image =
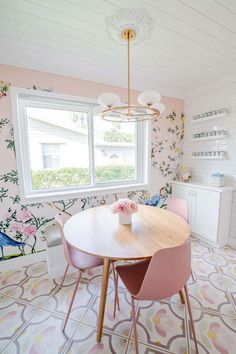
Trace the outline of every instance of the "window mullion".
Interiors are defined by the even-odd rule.
[[[89,160],[90,171],[91,185],[94,186],[96,185],[96,181],[95,166],[94,140],[94,126],[93,115],[91,111],[88,113],[89,129],[89,152],[90,162]]]
[[[140,130],[138,125],[136,122],[135,129],[135,171],[136,175],[135,178],[138,182],[140,178],[140,145]]]

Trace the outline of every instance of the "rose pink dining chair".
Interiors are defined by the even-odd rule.
[[[184,288],[192,333],[194,338],[196,353],[199,354],[197,341],[192,314],[187,287],[187,282],[191,274],[191,245],[189,241],[180,246],[159,250],[152,256],[151,260],[138,262],[133,264],[117,266],[116,271],[131,295],[132,311],[135,345],[135,352],[138,354],[137,324],[135,312],[135,305],[134,300],[143,300],[158,301],[170,297],[175,294],[181,289]]]
[[[168,201],[167,204],[167,210],[176,214],[183,218],[185,221],[189,223],[189,214],[187,202],[185,200],[178,198],[171,197]],[[191,269],[191,274],[193,281],[195,281],[194,276],[192,271]]]
[[[186,222],[189,222],[189,217],[188,206],[185,200],[178,198],[171,197],[167,202],[167,210],[176,214],[183,218]]]
[[[76,284],[71,300],[65,321],[63,328],[64,333],[66,326],[72,307],[74,300],[81,278],[83,271],[92,268],[103,265],[103,259],[95,256],[86,254],[71,245],[67,242],[65,237],[63,228],[64,224],[60,214],[55,215],[55,221],[59,226],[63,245],[65,257],[67,262],[67,265],[60,285],[58,291],[62,287],[68,271],[70,265],[77,268],[79,272]],[[115,305],[117,302],[118,310],[119,308],[118,290],[117,283],[117,277],[115,271],[114,263],[112,263],[112,267],[114,280],[115,294]]]

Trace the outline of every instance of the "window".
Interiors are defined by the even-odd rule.
[[[104,121],[93,113],[95,104],[93,100],[80,98],[13,88],[11,90],[16,141],[16,150],[21,196],[27,199],[51,199],[62,196],[78,196],[78,193],[94,194],[100,191],[109,191],[113,192],[136,188],[141,188],[147,185],[148,169],[147,158],[148,148],[148,123],[113,123]]]
[[[61,164],[61,157],[60,150],[61,144],[42,143],[41,145],[42,149],[42,167],[43,169],[52,168],[60,168]]]

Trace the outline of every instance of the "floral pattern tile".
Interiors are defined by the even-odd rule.
[[[116,317],[114,318],[113,314],[114,304],[114,290],[111,288],[109,288],[108,291],[104,321],[104,329],[108,331],[113,331],[118,335],[128,337],[131,330],[132,323],[131,322],[131,310],[130,295],[126,292],[119,291],[119,295],[120,311],[117,309]],[[100,293],[98,293],[91,307],[87,313],[82,321],[84,323],[97,325],[98,313],[99,307]]]
[[[33,278],[41,276],[47,274],[47,263],[44,261],[38,263],[30,265],[27,269],[26,273],[29,277],[33,277]]]
[[[85,324],[81,324],[72,338],[72,340],[69,345],[66,349],[65,353],[69,354],[80,353],[91,353],[89,354],[96,353],[103,354],[114,353],[125,354],[128,341],[126,338],[122,337],[104,331],[102,342],[98,343],[96,341],[96,329]]]
[[[18,285],[27,279],[26,268],[22,268],[18,269],[15,269],[11,271],[4,272],[0,274],[0,292],[2,288],[3,289],[7,286],[14,285]]]
[[[70,314],[70,318],[77,321],[81,320],[84,315],[89,307],[95,295],[98,291],[99,287],[95,284],[91,283],[80,282],[74,301],[72,309]],[[50,311],[59,315],[66,316],[75,287],[76,282],[74,278],[74,284],[63,286],[60,290],[56,289],[54,293],[45,304],[41,307]]]
[[[92,269],[89,269],[84,272],[83,271],[82,279],[96,283],[98,283],[100,284],[102,280],[103,268],[102,266],[99,266]]]
[[[226,247],[220,248],[213,247],[212,250],[215,254],[218,254],[222,256],[228,261],[236,261],[236,250],[229,246],[224,246]]]
[[[36,308],[23,304],[5,296],[2,296],[0,304],[0,333],[1,337],[0,344],[0,349],[3,349],[10,341],[27,321],[37,312]]]
[[[102,281],[103,268],[102,266],[98,266],[98,267],[86,270],[87,271],[84,271],[82,276],[82,280],[89,281],[100,285]],[[113,275],[112,266],[111,267],[109,279],[109,283],[108,286],[110,287],[114,287]],[[124,288],[124,286],[122,282],[120,280],[119,282],[119,286]],[[77,274],[75,273],[71,276],[77,278]],[[114,264],[115,266],[121,263],[119,262],[115,262]]]
[[[208,263],[215,266],[223,266],[227,264],[227,261],[223,255],[210,252],[203,255],[203,259]]]
[[[225,286],[216,287],[221,279],[214,279],[217,281],[211,281],[198,279],[194,283],[188,286],[190,298],[190,301],[193,307],[199,308],[216,311],[222,311],[221,308],[223,304],[231,304],[227,294]]]
[[[22,296],[23,290],[20,286],[14,285],[9,285],[5,287],[0,290],[0,293],[3,294],[8,295],[6,296],[12,297],[16,299],[20,298],[21,294]]]
[[[227,316],[223,316],[219,314],[211,315],[213,314],[206,313],[200,310],[194,309],[193,312],[195,327],[197,337],[200,351],[200,353],[209,354],[234,354],[236,346],[236,317],[234,318]],[[194,343],[190,334],[190,353],[195,353]]]
[[[156,347],[147,346],[141,343],[138,343],[139,354],[159,354],[172,353],[169,351],[165,351]],[[130,340],[127,352],[125,353],[130,354],[135,354],[135,345],[134,341]]]
[[[137,312],[137,322],[138,340],[144,344],[155,346],[160,350],[161,348],[169,350],[172,346],[173,351],[182,348],[183,352],[187,350],[186,329],[186,322],[185,307],[180,304],[172,304],[156,302],[140,301]]]
[[[197,256],[202,256],[206,253],[209,253],[210,251],[209,245],[207,248],[205,245],[199,244],[201,243],[196,240],[197,239],[192,239],[191,242],[192,253]]]
[[[42,296],[42,303],[51,294],[56,287],[57,286],[55,282],[51,279],[49,279],[47,275],[48,274],[33,278],[28,278],[28,280],[21,286],[22,292],[21,296],[19,297],[26,302],[30,302],[38,298],[39,300],[39,296]]]
[[[212,280],[210,276],[209,280],[205,279],[197,279],[193,282],[188,284],[188,289],[190,300],[191,306],[195,308],[202,309],[209,311],[217,312],[225,314],[224,310],[230,308],[233,312],[233,307],[230,300],[230,294],[228,293],[221,276],[218,277],[218,273],[213,273]],[[178,294],[176,294],[169,300],[172,302],[181,303],[180,298]]]
[[[23,353],[38,354],[42,354],[61,353],[66,344],[69,342],[69,338],[73,335],[76,330],[78,326],[77,322],[69,320],[66,329],[65,333],[62,332],[64,318],[54,315],[46,311],[41,310],[35,315],[25,327],[23,331],[13,340],[5,350],[3,354],[11,354],[14,352],[19,354]]]
[[[228,262],[227,265],[220,267],[220,269],[223,275],[229,276],[235,280],[236,282],[236,259],[234,263],[232,262]]]
[[[204,258],[197,256],[199,257],[193,257],[192,260],[192,270],[194,274],[194,278],[199,277],[203,277],[208,278],[211,273],[217,272],[217,270],[216,266],[205,261]]]
[[[0,352],[7,354],[35,354],[60,353],[64,354],[83,353],[101,353],[128,354],[135,353],[134,348],[130,296],[119,279],[119,295],[121,311],[117,311],[116,319],[113,315],[114,295],[114,286],[112,270],[110,274],[104,324],[104,332],[101,344],[96,342],[96,330],[100,296],[100,290],[102,275],[102,266],[84,273],[78,290],[65,334],[63,334],[62,329],[70,298],[76,282],[77,272],[67,275],[63,287],[59,290],[62,277],[52,280],[48,278],[46,262],[39,262],[13,271],[0,273]],[[198,340],[200,354],[236,354],[236,251],[227,246],[222,249],[217,248],[192,236],[192,268],[194,275],[194,280],[190,277],[188,286]],[[179,294],[159,303],[155,302],[137,301],[138,335],[140,354],[190,354],[194,353],[194,345],[187,320],[188,316],[185,307],[180,303]]]

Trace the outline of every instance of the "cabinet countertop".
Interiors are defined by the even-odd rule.
[[[231,186],[219,187],[212,186],[210,185],[205,184],[207,183],[195,182],[196,181],[189,182],[175,181],[170,182],[173,184],[186,186],[198,188],[215,191],[218,192],[231,191],[236,190],[236,188]]]

